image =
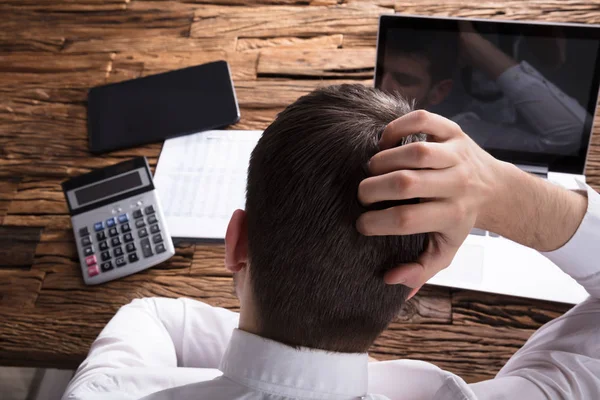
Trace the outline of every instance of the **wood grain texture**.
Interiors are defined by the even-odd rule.
[[[229,61],[242,115],[234,129],[264,129],[288,103],[320,86],[346,82],[372,84],[378,15],[392,13],[589,23],[600,23],[600,2],[545,0],[530,2],[520,0],[468,2],[464,0],[308,0],[156,0],[6,0],[0,3],[0,120],[0,364],[51,367],[74,368],[83,360],[93,340],[119,307],[141,296],[190,297],[237,311],[240,305],[233,293],[231,274],[223,267],[224,249],[222,244],[178,243],[174,258],[139,274],[96,287],[86,287],[82,280],[69,217],[60,184],[65,179],[139,155],[146,155],[153,170],[162,145],[158,143],[96,156],[88,152],[86,121],[87,92],[90,87],[221,59]],[[491,378],[537,328],[568,310],[570,306],[431,286],[425,288],[407,304],[370,350],[379,360],[403,357],[425,360],[459,374],[469,382]],[[600,121],[596,122],[586,173],[591,185],[600,190]]]

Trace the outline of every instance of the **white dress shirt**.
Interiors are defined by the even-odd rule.
[[[589,115],[584,107],[547,79],[525,60],[507,69],[494,81],[487,81],[499,88],[505,96],[494,102],[483,102],[473,99],[466,108],[468,110],[451,117],[456,123],[480,145],[486,148],[503,149],[519,149],[523,151],[540,152],[554,151],[563,154],[575,152],[580,148],[582,132]],[[518,113],[527,121],[527,127],[515,125]]]
[[[237,329],[239,314],[220,308],[216,308],[194,300],[154,298],[138,299],[121,308],[100,334],[68,387],[63,399],[100,400],[141,399],[148,400],[288,399],[363,399],[426,400],[577,399],[598,399],[600,393],[600,195],[588,187],[588,210],[577,232],[564,247],[546,255],[587,289],[591,296],[565,314],[541,327],[500,371],[494,379],[469,385],[462,379],[429,363],[413,360],[403,360],[368,363],[367,354],[345,354],[306,349],[295,349]]]

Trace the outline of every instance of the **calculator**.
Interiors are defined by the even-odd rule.
[[[123,277],[149,268],[170,258],[175,252],[168,230],[146,158],[139,157],[87,173],[63,182],[62,187],[69,209],[84,282],[88,285],[95,285]]]

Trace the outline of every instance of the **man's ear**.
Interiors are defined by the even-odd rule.
[[[227,269],[233,273],[239,272],[243,268],[247,266],[248,260],[248,246],[247,223],[247,215],[245,211],[238,209],[233,213],[228,226],[225,238],[225,265]]]
[[[428,97],[428,101],[429,105],[437,105],[443,102],[451,92],[453,85],[453,79],[445,79],[434,85],[434,86],[429,92]]]

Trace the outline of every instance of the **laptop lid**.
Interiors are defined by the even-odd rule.
[[[397,93],[414,102],[416,106],[442,115],[453,120],[483,148],[497,158],[515,164],[539,166],[554,172],[583,174],[590,142],[600,83],[600,28],[594,25],[555,24],[392,15],[383,15],[380,19],[377,47],[377,59],[375,73],[375,86],[387,92]]]

